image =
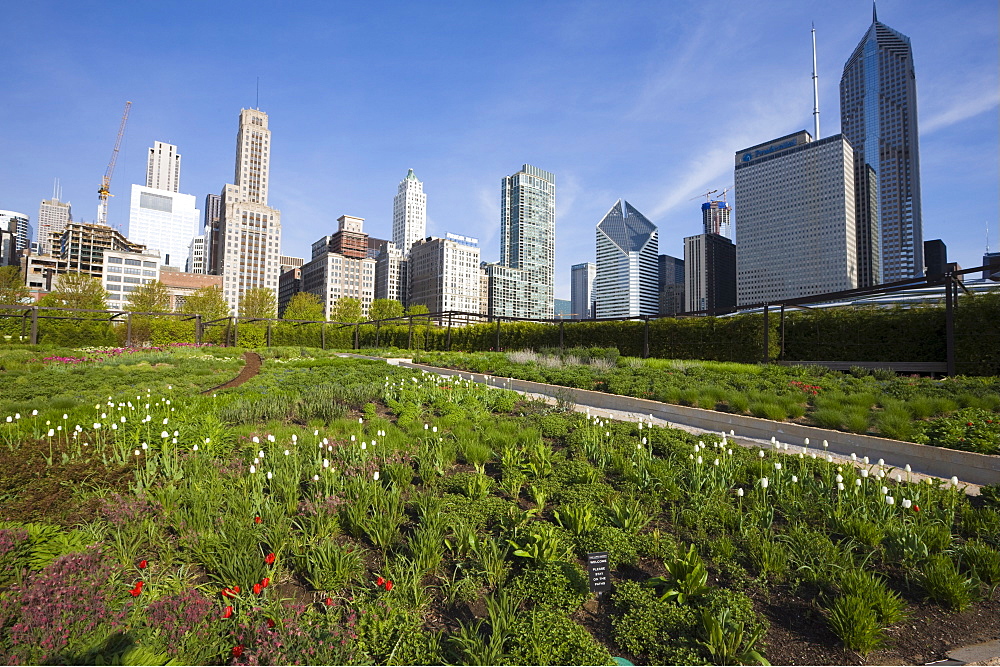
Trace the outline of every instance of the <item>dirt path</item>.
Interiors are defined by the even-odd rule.
[[[243,356],[246,363],[237,377],[223,384],[202,392],[205,395],[210,394],[223,389],[240,386],[259,373],[262,363],[260,355],[254,352],[246,351]]]

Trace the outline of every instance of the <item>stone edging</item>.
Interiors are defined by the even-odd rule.
[[[557,398],[573,399],[577,405],[600,409],[624,411],[654,416],[666,421],[720,433],[733,431],[736,436],[768,441],[772,436],[783,442],[801,446],[808,437],[813,451],[823,451],[819,444],[826,440],[831,453],[850,456],[855,453],[859,459],[867,456],[872,460],[884,459],[890,465],[901,468],[908,463],[914,472],[946,479],[956,476],[962,482],[978,485],[1000,484],[1000,456],[988,455],[832,430],[671,404],[650,400],[528,381],[417,364],[409,360],[393,359],[390,363],[445,375],[461,375],[499,387]]]

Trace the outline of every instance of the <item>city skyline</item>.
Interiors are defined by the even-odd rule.
[[[0,208],[35,213],[59,177],[64,197],[88,220],[126,98],[134,103],[111,191],[109,223],[126,228],[129,185],[145,182],[146,153],[152,141],[170,142],[184,155],[184,191],[201,199],[231,180],[233,119],[238,109],[257,106],[269,114],[275,137],[270,204],[283,212],[282,255],[306,256],[314,238],[334,232],[338,215],[365,216],[371,235],[391,239],[392,196],[404,170],[412,167],[432,194],[427,209],[427,236],[451,231],[480,238],[484,260],[499,257],[500,203],[495,184],[517,164],[530,163],[554,173],[560,184],[556,232],[556,297],[569,297],[570,265],[595,260],[590,230],[610,199],[624,195],[660,228],[660,252],[680,257],[684,238],[700,231],[698,192],[732,185],[731,154],[739,148],[812,126],[811,20],[817,28],[822,136],[840,132],[838,78],[871,19],[870,1],[833,7],[812,3],[736,9],[715,1],[664,15],[648,3],[609,13],[603,3],[547,5],[530,26],[473,6],[448,13],[401,6],[383,15],[344,5],[333,11],[316,6],[239,19],[241,27],[268,26],[276,48],[249,57],[233,37],[203,34],[212,23],[232,18],[225,6],[177,5],[169,15],[155,17],[167,31],[197,11],[201,25],[167,46],[139,42],[140,28],[154,16],[142,7],[115,3],[98,18],[77,7],[19,6],[4,11],[9,23],[38,36],[11,54],[11,99],[25,101],[0,110],[0,147],[10,158],[0,169]],[[997,248],[997,10],[995,3],[968,2],[950,6],[882,0],[878,19],[911,38],[917,71],[924,239],[944,238],[951,259],[965,266],[979,265],[989,221],[993,249]],[[134,73],[94,65],[123,50],[134,57]],[[608,32],[634,35],[634,47],[624,51],[596,40]],[[93,48],[80,52],[73,37],[78,30],[95,36]],[[318,46],[331,40],[346,44],[333,55]]]

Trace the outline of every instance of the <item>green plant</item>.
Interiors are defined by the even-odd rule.
[[[697,615],[691,606],[668,603],[661,600],[651,590],[631,581],[625,581],[618,585],[611,598],[618,612],[611,619],[615,643],[633,654],[645,656],[650,664],[704,664],[704,659],[700,656],[694,638],[697,634]]]
[[[617,497],[607,500],[607,509],[611,523],[624,531],[637,533],[651,521],[651,517],[645,512],[640,502],[634,498],[621,499]]]
[[[745,665],[750,664],[771,665],[756,648],[764,634],[763,628],[747,634],[743,623],[732,619],[728,609],[724,609],[716,615],[704,610],[701,615],[701,639],[699,643],[709,654],[715,665]]]
[[[552,524],[540,522],[534,522],[528,532],[519,538],[510,540],[510,545],[515,548],[513,555],[531,560],[537,565],[542,565],[546,563],[563,559],[568,555],[569,549]]]
[[[567,529],[573,534],[578,536],[594,530],[597,526],[597,518],[593,510],[590,506],[573,505],[566,505],[559,510],[555,510],[553,514],[560,526]]]
[[[962,574],[959,569],[949,557],[943,554],[938,554],[930,557],[923,565],[918,577],[919,581],[928,597],[937,602],[954,610],[961,611],[967,608],[978,596],[978,585],[975,580]]]
[[[844,595],[836,597],[827,612],[827,620],[832,630],[841,640],[847,648],[863,653],[868,653],[881,645],[885,640],[885,633],[875,611],[863,595]]]
[[[906,618],[906,604],[898,593],[889,589],[885,580],[872,572],[859,568],[851,568],[842,573],[837,582],[844,596],[855,596],[866,600],[875,614],[878,621],[883,627],[898,624]]]
[[[970,540],[956,549],[959,558],[961,570],[972,575],[992,590],[988,597],[992,597],[993,591],[1000,586],[1000,552],[984,542],[979,540]]]
[[[701,558],[692,543],[685,555],[663,564],[668,574],[664,576],[654,577],[647,580],[645,585],[658,589],[661,601],[671,601],[682,604],[709,591],[707,584],[708,572]]]

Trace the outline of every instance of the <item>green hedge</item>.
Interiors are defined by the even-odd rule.
[[[784,325],[785,342],[782,356],[780,313],[772,311],[769,318],[769,358],[793,361],[883,361],[938,362],[946,360],[944,306],[924,306],[915,308],[830,308],[786,313]],[[450,328],[451,350],[469,351],[533,349],[559,347],[561,328],[564,347],[616,347],[624,356],[642,356],[645,324],[640,321],[614,322],[566,321],[562,325],[525,322],[501,323],[498,342],[495,322]],[[649,351],[651,357],[756,363],[763,360],[763,314],[752,314],[730,317],[666,318],[649,321]],[[960,297],[955,319],[957,371],[970,375],[1000,375],[1000,291],[991,294]],[[412,323],[362,324],[357,329],[358,348],[448,349],[449,328],[435,325],[417,316]],[[39,320],[39,342],[71,346],[124,345],[126,334],[124,322],[112,324],[103,320]],[[270,345],[347,349],[355,347],[355,326],[272,322]],[[194,322],[171,319],[137,318],[133,320],[133,344],[161,345],[178,342],[194,342]],[[267,345],[267,324],[258,322],[239,324],[236,344],[245,347],[262,347]],[[229,324],[205,328],[203,342],[232,343],[232,328]],[[1,340],[19,343],[20,320],[4,317]]]

